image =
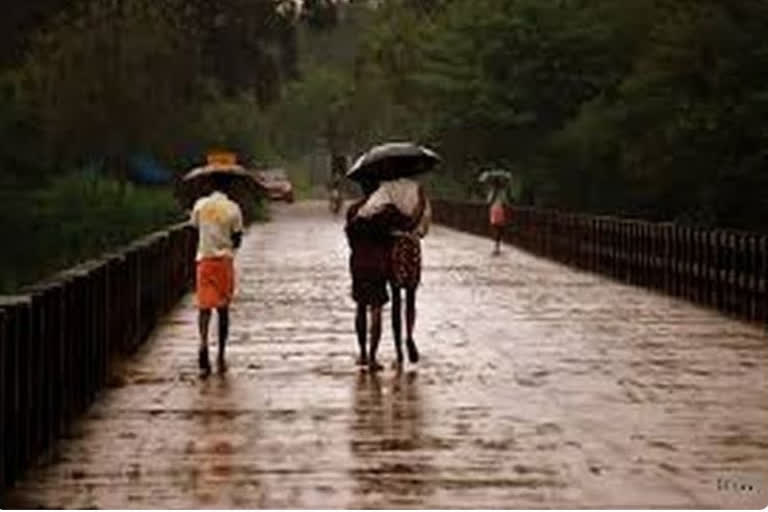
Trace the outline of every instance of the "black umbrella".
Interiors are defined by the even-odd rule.
[[[358,158],[346,175],[351,180],[360,181],[367,178],[382,181],[412,176],[429,171],[442,160],[433,150],[408,142],[398,142],[379,145],[374,147]]]
[[[194,169],[187,173],[177,185],[176,192],[177,197],[185,208],[191,208],[197,199],[209,193],[212,187],[212,181],[220,177],[224,177],[230,181],[230,192],[234,195],[233,199],[243,207],[248,205],[264,192],[264,186],[242,167],[236,164],[225,164],[213,163]]]

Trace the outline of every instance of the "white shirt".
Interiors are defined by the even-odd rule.
[[[191,214],[191,223],[199,229],[199,239],[197,255],[196,259],[199,261],[204,258],[221,257],[234,257],[234,250],[232,239],[232,235],[243,230],[242,212],[238,204],[231,200],[223,193],[216,191],[210,195],[199,199],[195,204]]]
[[[419,203],[419,183],[405,178],[382,182],[379,187],[368,199],[356,214],[362,218],[370,218],[384,210],[387,205],[393,205],[403,214],[412,218],[417,215]],[[414,233],[421,237],[425,236],[428,232],[431,220],[431,205],[426,197],[424,212]]]

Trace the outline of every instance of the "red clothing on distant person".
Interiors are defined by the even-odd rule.
[[[502,204],[497,202],[490,206],[490,224],[495,227],[504,227],[507,223],[507,215],[505,206]]]

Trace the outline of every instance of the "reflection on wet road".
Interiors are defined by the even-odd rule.
[[[191,508],[368,508],[411,508],[754,507],[768,503],[768,344],[762,330],[670,298],[618,284],[509,249],[494,259],[488,240],[437,227],[426,242],[417,336],[424,361],[399,373],[389,368],[377,376],[357,371],[346,250],[340,218],[330,218],[324,203],[277,206],[274,222],[251,228],[238,262],[239,276],[228,375],[201,382],[196,377],[196,326],[192,300],[188,297],[162,324],[142,351],[122,366],[99,401],[57,446],[8,496],[5,505],[30,507]],[[394,358],[390,334],[385,330],[381,358],[387,365]]]
[[[355,506],[363,508],[383,508],[390,507],[419,508],[435,490],[436,470],[431,463],[432,455],[425,438],[424,425],[424,408],[418,388],[418,371],[394,372],[390,375],[361,373],[357,376],[354,406],[354,418],[350,440],[351,450],[357,461],[349,475],[358,483],[355,493],[361,500]]]

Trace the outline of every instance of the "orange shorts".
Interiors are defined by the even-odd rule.
[[[218,258],[205,258],[197,262],[197,301],[199,309],[212,309],[225,307],[230,304],[234,291],[234,270],[233,259],[228,257],[222,257]]]

